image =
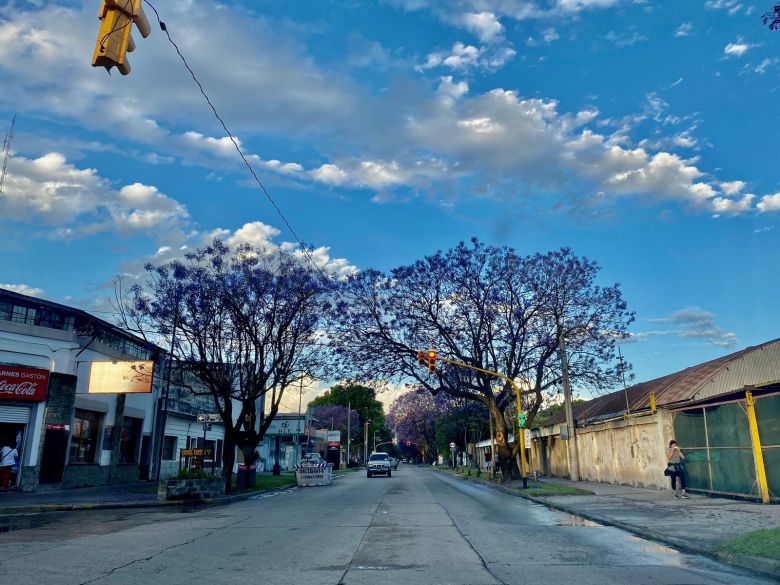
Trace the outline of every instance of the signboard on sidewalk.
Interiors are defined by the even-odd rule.
[[[0,366],[0,399],[38,402],[46,400],[46,396],[49,379],[49,370],[12,366]]]

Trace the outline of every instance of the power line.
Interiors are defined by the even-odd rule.
[[[215,116],[230,139],[233,145],[256,182],[286,226],[299,244],[301,249],[316,270],[326,279],[331,279],[316,263],[307,248],[256,173],[223,119],[220,115],[191,67],[170,34],[167,26],[161,19],[156,7],[148,0],[143,0],[154,12],[159,25],[193,79]]]

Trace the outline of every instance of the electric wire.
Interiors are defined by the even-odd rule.
[[[264,194],[297,242],[305,255],[315,269],[327,280],[331,279],[314,260],[306,246],[288,220],[256,173],[254,169],[243,152],[234,136],[228,128],[224,120],[220,115],[194,72],[171,35],[166,24],[162,20],[156,7],[148,0],[143,0],[153,11],[161,30],[165,33],[169,43],[173,46],[185,67],[187,69],[216,118],[228,136],[245,165]]]

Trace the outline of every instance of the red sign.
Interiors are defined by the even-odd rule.
[[[49,371],[38,369],[13,366],[0,366],[0,400],[45,401],[49,379]]]
[[[63,424],[47,424],[46,426],[46,430],[68,431],[69,431],[69,425]]]

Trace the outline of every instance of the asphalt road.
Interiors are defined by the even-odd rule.
[[[424,585],[564,584],[752,584],[772,582],[702,557],[684,554],[613,528],[596,525],[527,501],[440,474],[428,468],[402,465],[392,478],[366,478],[364,472],[345,475],[328,487],[302,488],[226,506],[196,511],[151,510],[82,512],[16,518],[13,530],[0,534],[0,583],[19,585],[205,584],[332,585],[385,584]]]

